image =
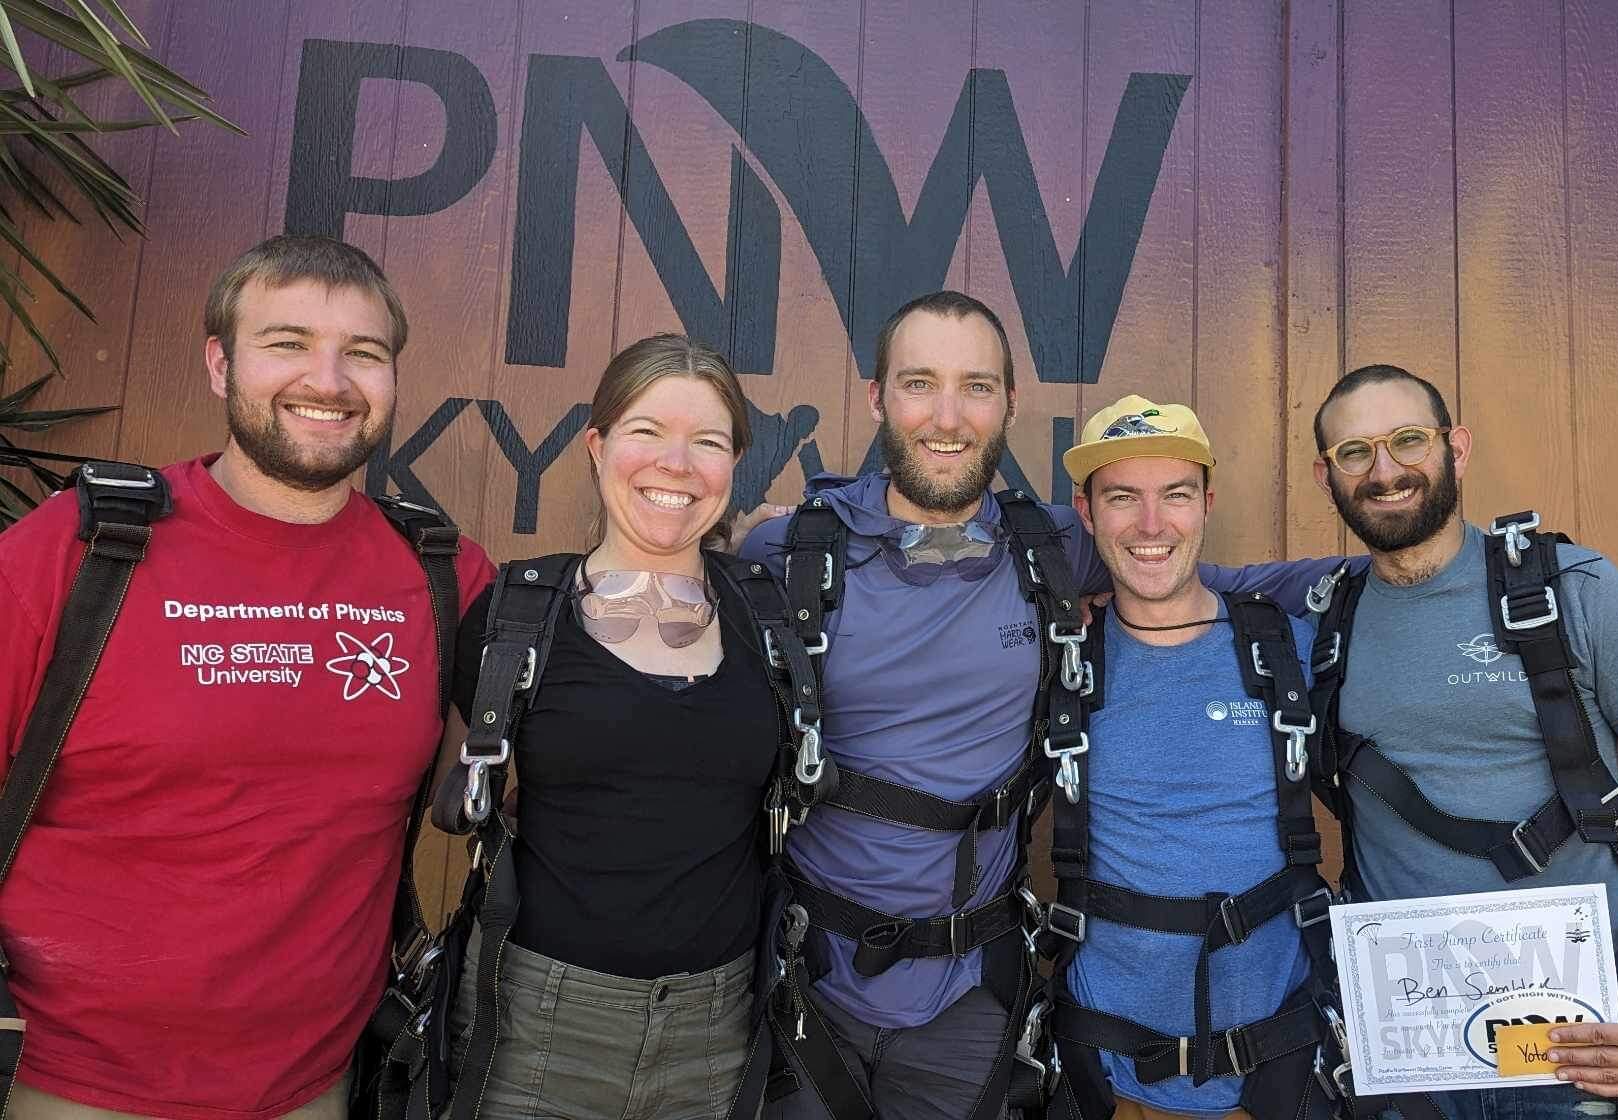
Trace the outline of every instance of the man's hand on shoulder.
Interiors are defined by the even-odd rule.
[[[790,515],[794,507],[764,502],[753,509],[737,516],[731,524],[727,549],[730,553],[739,555],[744,541],[754,528],[765,521]]]

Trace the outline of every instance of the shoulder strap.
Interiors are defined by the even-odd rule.
[[[161,474],[144,466],[107,462],[85,462],[77,473],[76,489],[80,515],[78,536],[88,544],[62,610],[56,643],[37,698],[21,736],[18,753],[10,765],[0,803],[0,883],[6,877],[92,677],[123,602],[136,565],[144,558],[151,534],[151,523],[172,511],[169,490]]]
[[[1367,579],[1364,571],[1351,575],[1346,558],[1307,595],[1308,608],[1316,614],[1316,635],[1311,651],[1312,683],[1309,702],[1319,725],[1312,754],[1312,780],[1317,795],[1339,820],[1346,820],[1343,804],[1341,730],[1338,718],[1338,700],[1344,677],[1355,612]],[[1348,858],[1348,838],[1344,836],[1345,858]]]
[[[1557,793],[1583,842],[1618,846],[1618,783],[1598,753],[1589,716],[1577,694],[1572,672],[1575,664],[1555,586],[1560,574],[1556,546],[1565,536],[1537,531],[1541,520],[1535,512],[1525,511],[1494,519],[1484,539],[1491,621],[1500,650],[1518,654],[1526,675]]]
[[[466,740],[461,749],[460,764],[452,770],[434,797],[433,816],[436,827],[453,834],[465,834],[484,822],[498,805],[511,752],[510,745],[522,718],[532,706],[554,636],[556,620],[567,597],[582,557],[576,554],[560,554],[502,564],[495,579],[484,635],[484,645]]]
[[[839,606],[843,590],[847,553],[847,527],[824,497],[813,497],[799,505],[789,521],[785,539],[786,557],[784,569],[785,592],[793,623],[805,646],[811,654],[824,653],[826,646],[824,617]]]
[[[1041,907],[1031,894],[1024,901],[1037,910],[1042,951],[1055,957],[1057,972],[1063,971],[1085,934],[1085,915],[1071,887],[1088,876],[1088,764],[1090,715],[1101,703],[1100,678],[1103,612],[1097,610],[1089,627],[1083,622],[1079,598],[1060,530],[1042,503],[1023,490],[1009,490],[995,494],[1009,538],[1011,557],[1022,593],[1035,605],[1040,634],[1040,670],[1031,720],[1031,748],[1055,763],[1055,786],[1061,790],[1067,807],[1052,821],[1052,863],[1058,879],[1059,898]],[[1042,801],[1027,813],[1028,825],[1044,806]]]
[[[1321,839],[1314,825],[1309,783],[1310,743],[1318,731],[1319,721],[1312,709],[1289,617],[1276,602],[1260,593],[1230,594],[1223,597],[1233,628],[1236,654],[1246,693],[1265,702],[1270,717],[1278,811],[1278,839],[1288,866],[1317,866],[1322,858]]]
[[[78,536],[88,544],[63,607],[53,653],[0,794],[0,883],[8,875],[116,621],[137,564],[145,557],[151,535],[151,523],[171,512],[170,494],[162,474],[146,467],[112,462],[86,462],[77,471],[76,486],[80,515]],[[23,1023],[4,979],[10,965],[0,951],[0,1115],[5,1112],[23,1047]]]
[[[1071,804],[1079,800],[1081,779],[1076,759],[1088,751],[1089,701],[1094,693],[1093,662],[1085,656],[1088,633],[1080,612],[1079,598],[1061,540],[1062,534],[1042,504],[1023,490],[1010,490],[994,495],[1009,533],[1013,563],[1023,594],[1035,604],[1041,632],[1041,672],[1032,723],[1033,737],[1047,757],[1057,761],[1056,783]]]
[[[770,856],[782,854],[786,834],[790,826],[802,823],[809,808],[834,795],[841,780],[836,764],[822,749],[823,683],[817,657],[827,646],[816,622],[817,642],[808,646],[802,636],[805,606],[794,611],[790,594],[764,565],[713,552],[718,571],[742,597],[754,625],[758,626],[767,670],[785,728],[784,747],[765,805]],[[812,507],[811,529],[818,533],[826,528],[818,515],[822,509],[841,527],[841,522],[827,507]],[[812,596],[824,606],[829,588],[822,587],[818,594],[811,585],[802,602]],[[840,574],[842,549],[829,564]],[[840,595],[841,579],[836,580],[836,594]],[[814,570],[800,564],[799,571]]]
[[[424,569],[433,613],[439,665],[439,699],[440,719],[447,716],[452,694],[451,688],[456,631],[460,614],[459,584],[453,560],[460,550],[458,527],[439,511],[392,496],[384,495],[374,499],[387,519],[410,543]]]

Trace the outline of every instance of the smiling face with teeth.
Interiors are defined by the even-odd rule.
[[[1014,397],[1004,378],[1006,357],[996,330],[981,314],[945,315],[922,310],[910,313],[898,324],[889,343],[887,372],[883,380],[869,385],[869,402],[890,476],[887,504],[892,516],[918,524],[962,523],[975,513],[997,470],[1012,420]]]
[[[1450,538],[1459,535],[1459,484],[1469,461],[1471,438],[1468,429],[1457,425],[1439,439],[1423,462],[1408,467],[1393,460],[1384,442],[1373,445],[1375,460],[1368,474],[1350,478],[1320,458],[1315,465],[1316,481],[1330,497],[1344,521],[1373,553],[1393,554],[1420,548],[1448,529]],[[1366,384],[1330,402],[1321,415],[1321,426],[1330,446],[1353,435],[1379,435],[1407,425],[1442,426],[1420,385],[1409,380],[1397,379]]]
[[[660,377],[634,399],[606,432],[591,427],[584,436],[598,479],[605,520],[603,540],[596,555],[601,566],[629,570],[667,571],[701,575],[700,543],[728,508],[736,458],[730,412],[714,387],[698,377],[676,374]]]
[[[247,471],[284,489],[312,494],[346,487],[348,478],[384,439],[392,419],[395,397],[395,369],[390,343],[393,327],[383,300],[375,293],[352,287],[330,287],[315,280],[300,280],[273,288],[254,278],[242,288],[236,308],[236,331],[231,354],[218,336],[208,338],[205,353],[213,392],[225,400],[230,439],[224,454],[232,471]]]
[[[1116,461],[1096,470],[1076,498],[1078,510],[1112,576],[1120,612],[1141,623],[1184,621],[1177,614],[1200,608],[1207,595],[1196,572],[1214,491],[1204,486],[1205,468],[1199,464],[1175,458],[1137,456]]]

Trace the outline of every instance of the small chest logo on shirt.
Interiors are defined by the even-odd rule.
[[[1465,642],[1456,645],[1465,656],[1481,664],[1488,665],[1498,660],[1505,655],[1496,645],[1492,633],[1485,632],[1477,635]]]
[[[1033,624],[1026,622],[1002,624],[998,630],[999,637],[1002,649],[1010,649],[1018,646],[1034,644],[1038,638],[1038,632]]]
[[[339,630],[335,636],[343,654],[325,662],[325,667],[330,671],[344,677],[343,696],[345,701],[354,700],[373,688],[390,699],[397,700],[402,696],[396,678],[410,668],[410,661],[393,654],[394,636],[390,633],[382,633],[371,643]]]
[[[1508,684],[1526,682],[1527,674],[1521,670],[1498,669],[1485,671],[1474,670],[1447,674],[1447,683],[1452,686],[1468,685]],[[1504,657],[1505,653],[1499,649],[1492,632],[1484,632],[1455,645],[1463,655],[1480,665],[1491,665]]]
[[[1209,701],[1205,707],[1205,714],[1211,720],[1217,722],[1229,721],[1233,726],[1262,726],[1266,721],[1266,709],[1262,701],[1245,699],[1228,701]]]

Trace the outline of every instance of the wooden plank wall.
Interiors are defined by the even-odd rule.
[[[576,411],[612,351],[652,330],[677,329],[702,280],[716,299],[758,280],[756,247],[779,213],[779,274],[772,369],[746,369],[747,390],[771,429],[770,498],[791,501],[808,463],[857,470],[875,431],[843,312],[883,291],[890,271],[948,249],[926,286],[958,285],[1000,309],[1012,337],[1021,400],[1011,446],[1022,473],[1042,494],[1069,498],[1054,456],[1093,410],[1131,390],[1197,407],[1223,461],[1210,556],[1229,561],[1329,553],[1353,546],[1311,479],[1313,408],[1345,368],[1387,360],[1428,375],[1479,437],[1465,508],[1475,518],[1530,505],[1608,554],[1618,553],[1618,507],[1606,493],[1618,456],[1607,431],[1618,404],[1618,9],[1604,0],[973,0],[587,0],[495,0],[477,21],[429,0],[125,1],[163,58],[216,94],[247,139],[195,127],[109,136],[103,148],[148,198],[146,241],[22,219],[100,316],[93,325],[42,299],[38,318],[59,340],[70,378],[51,386],[47,406],[117,402],[120,412],[39,438],[39,445],[158,462],[194,455],[221,442],[222,418],[201,368],[200,306],[210,278],[242,248],[284,227],[306,40],[394,44],[454,53],[476,67],[496,111],[494,158],[464,196],[431,214],[349,214],[343,232],[376,256],[402,291],[414,329],[402,361],[397,446],[447,406],[454,416],[411,468],[436,498],[499,559],[579,545],[592,505]],[[1081,232],[1105,241],[1123,222],[1110,211],[1086,225],[1131,75],[1187,75],[1097,381],[1035,361],[1053,329],[1008,264],[1013,248],[1096,282],[1108,263],[1081,249]],[[376,78],[361,84],[350,174],[396,183],[431,169],[452,124],[428,85]],[[508,361],[508,327],[539,319],[536,307],[511,308],[518,227],[552,231],[573,222],[566,359],[550,367]],[[553,65],[599,67],[595,120],[580,136],[573,213],[556,215],[521,158],[531,116],[579,109],[535,94]],[[1003,89],[1010,100],[1044,216],[1006,194]],[[631,45],[689,21],[733,20],[680,57]],[[537,483],[537,532],[525,529],[516,459],[567,442]],[[435,840],[422,872],[434,898],[456,881],[465,858]],[[669,245],[684,241],[704,274],[671,293]],[[753,319],[735,298],[718,320],[721,346],[738,346]],[[798,63],[772,71],[777,34],[798,44]],[[936,203],[965,191],[962,214],[938,220]],[[113,89],[92,102],[110,113],[132,103]],[[30,348],[13,324],[8,335],[26,367]]]

